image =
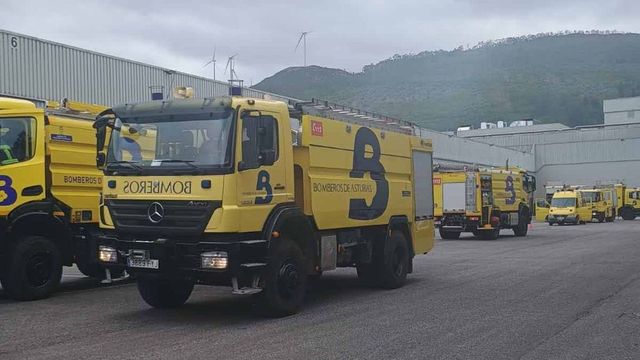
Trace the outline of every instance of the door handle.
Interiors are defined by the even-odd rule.
[[[40,185],[33,185],[35,186],[30,186],[23,189],[21,193],[22,196],[37,196],[43,193],[43,187]]]
[[[285,188],[285,186],[283,185],[276,185],[275,187],[274,185],[274,190],[284,190]]]

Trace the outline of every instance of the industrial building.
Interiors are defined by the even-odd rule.
[[[640,118],[634,123],[608,124],[570,128],[560,124],[549,124],[498,129],[482,129],[459,132],[458,136],[514,150],[527,152],[534,156],[534,169],[539,184],[607,184],[621,182],[631,186],[640,186]]]
[[[640,122],[640,96],[635,97],[621,98],[604,100],[603,104],[604,120],[604,124],[607,125],[631,123],[635,123]]]
[[[570,128],[562,124],[543,124],[527,126],[487,126],[483,129],[460,131],[453,135],[424,129],[416,129],[419,136],[432,139],[434,146],[434,158],[436,162],[489,166],[503,166],[508,163],[536,173],[538,184],[590,184],[622,181],[629,185],[640,186],[640,97],[606,100],[604,104],[604,125]],[[0,94],[43,100],[60,100],[66,98],[77,101],[107,105],[151,99],[151,92],[161,93],[160,98],[170,98],[173,87],[192,86],[196,97],[210,97],[230,94],[228,83],[69,46],[0,29]],[[247,96],[288,101],[293,99],[244,87],[243,94]],[[514,125],[531,125],[521,121]],[[539,194],[545,191],[539,186]]]

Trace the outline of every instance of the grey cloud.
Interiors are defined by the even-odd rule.
[[[530,1],[501,0],[383,1],[379,0],[343,1],[276,0],[268,1],[172,1],[156,2],[86,0],[81,2],[49,1],[42,0],[29,2],[5,0],[0,17],[0,28],[23,33],[89,49],[210,77],[212,69],[202,67],[211,55],[215,43],[218,55],[218,73],[221,79],[227,56],[238,53],[237,71],[242,78],[256,82],[285,67],[302,64],[302,51],[293,52],[300,31],[313,30],[308,39],[308,59],[311,64],[359,71],[363,65],[382,60],[396,53],[417,53],[425,50],[448,49],[490,39],[569,29],[613,29],[635,32],[640,31],[637,16],[640,11],[640,2],[616,0],[606,2],[589,0],[554,1],[550,0]]]

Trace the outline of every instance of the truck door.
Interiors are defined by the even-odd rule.
[[[412,150],[412,157],[413,168],[414,220],[412,232],[414,251],[417,254],[423,253],[431,249],[432,244],[424,240],[432,238],[428,236],[429,232],[433,233],[433,221],[434,209],[433,194],[432,153],[416,150]]]
[[[34,108],[26,112],[22,112],[14,110],[0,110],[0,216],[6,216],[13,210],[25,203],[43,199],[46,193],[45,188],[45,146],[44,111]]]
[[[282,137],[290,134],[280,134],[278,116],[273,113],[254,111],[244,111],[239,118],[239,126],[238,143],[239,155],[237,183],[239,207],[243,208],[241,231],[261,231],[267,217],[275,205],[288,201],[293,201],[292,184],[286,184],[287,158],[291,156],[291,150],[284,148],[284,142]]]

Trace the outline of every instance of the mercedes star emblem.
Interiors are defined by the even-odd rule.
[[[149,205],[147,213],[148,214],[148,218],[152,223],[157,224],[157,223],[161,222],[164,217],[165,213],[164,207],[159,203],[158,202],[154,202]]]

